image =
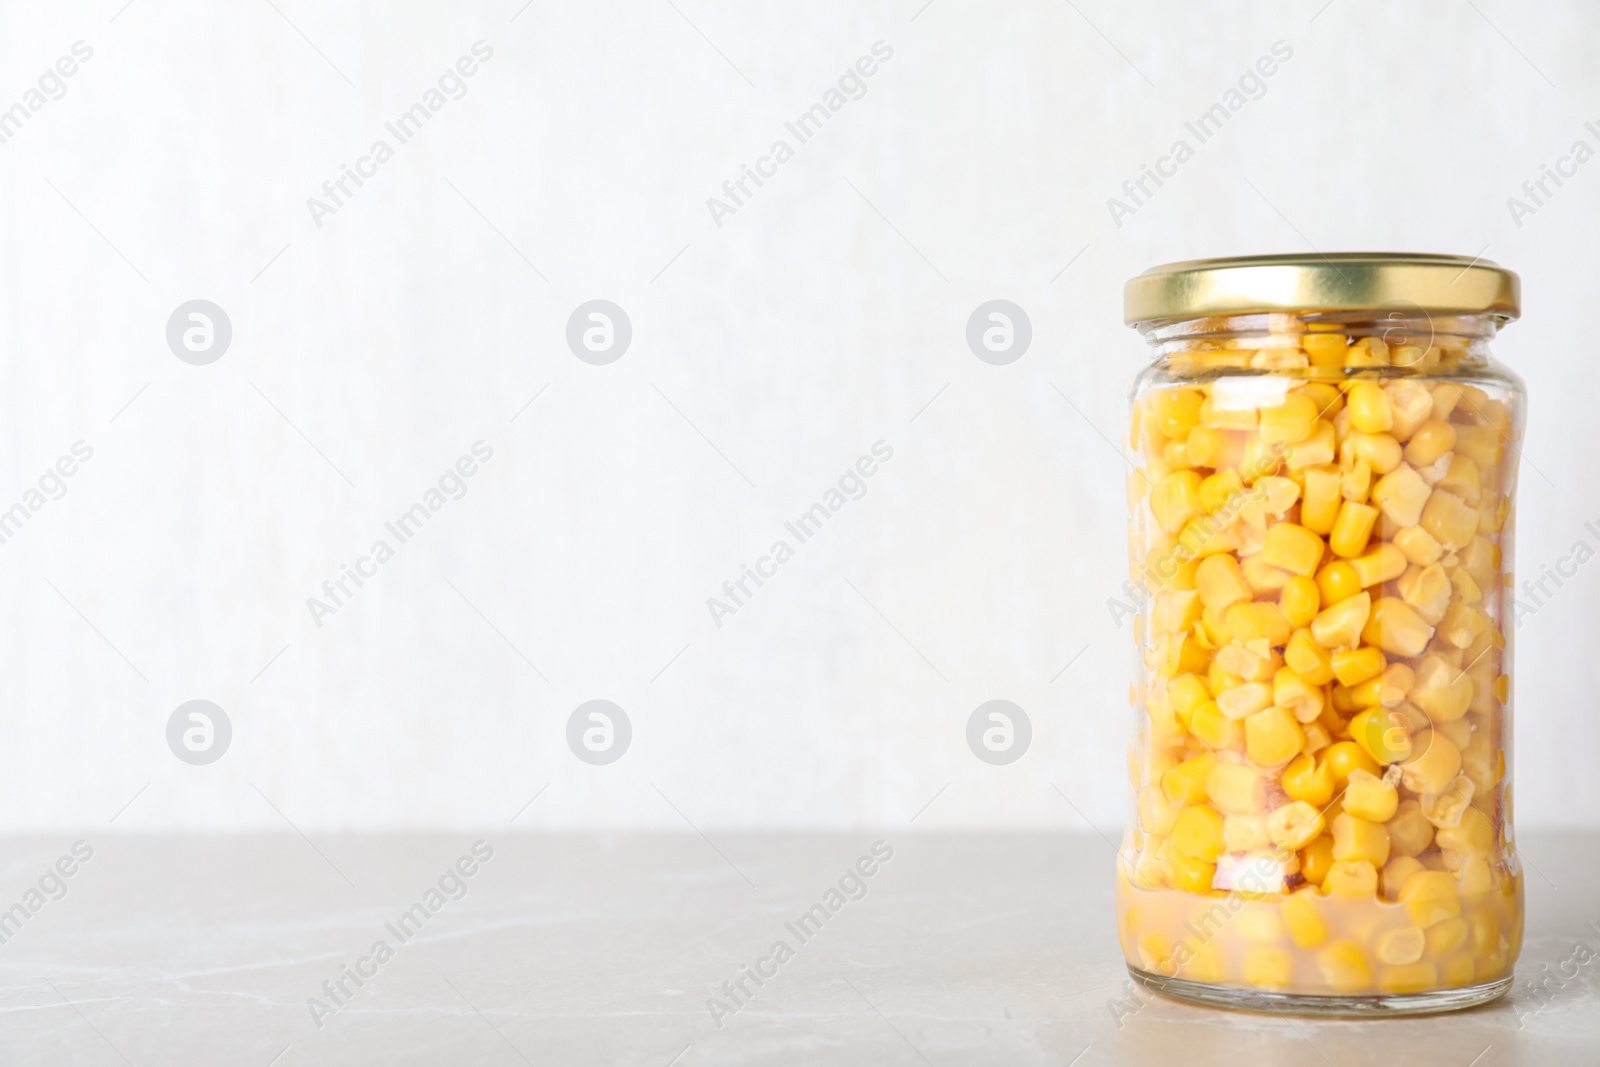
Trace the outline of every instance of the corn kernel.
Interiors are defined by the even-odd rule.
[[[1280,597],[1280,607],[1286,619],[1296,628],[1304,627],[1312,621],[1320,610],[1320,593],[1314,580],[1307,576],[1293,575],[1284,583]]]
[[[1396,587],[1402,598],[1415,609],[1424,620],[1436,626],[1442,621],[1449,606],[1451,595],[1451,584],[1443,567],[1438,562],[1424,567],[1413,565],[1400,577]]]
[[[1310,626],[1311,635],[1319,645],[1327,649],[1354,648],[1360,644],[1362,633],[1367,626],[1372,607],[1372,600],[1368,593],[1362,592],[1332,604],[1319,613]]]
[[[1309,576],[1315,573],[1323,552],[1323,542],[1319,536],[1301,525],[1280,521],[1267,530],[1261,557],[1269,563],[1298,575]]]
[[[1309,753],[1303,753],[1294,759],[1284,771],[1281,782],[1285,794],[1295,801],[1302,801],[1318,809],[1327,804],[1332,797],[1335,789],[1334,776],[1326,761],[1317,759]]]
[[[1381,675],[1386,665],[1385,657],[1380,649],[1370,646],[1364,646],[1359,648],[1334,652],[1331,657],[1333,672],[1339,683],[1347,687],[1356,685]]]
[[[1186,760],[1167,770],[1160,777],[1161,790],[1168,803],[1179,806],[1198,803],[1205,798],[1205,781],[1216,760],[1209,752]]]
[[[1213,749],[1242,748],[1244,735],[1242,722],[1228,719],[1220,710],[1214,700],[1210,701],[1195,710],[1188,726],[1190,733],[1199,738]]]
[[[1345,812],[1373,823],[1385,823],[1396,814],[1399,801],[1398,791],[1392,786],[1370,773],[1358,768],[1351,771],[1342,804]]]
[[[1470,676],[1454,667],[1440,653],[1428,653],[1421,658],[1416,668],[1416,680],[1409,697],[1437,724],[1461,719],[1470,705],[1473,697],[1473,683]]]
[[[1316,839],[1299,853],[1301,875],[1310,883],[1322,887],[1335,861],[1332,856],[1332,838],[1324,834]]]
[[[1231,814],[1224,817],[1223,824],[1223,838],[1226,851],[1236,853],[1249,852],[1266,847],[1270,842],[1266,818],[1257,814]]]
[[[1313,893],[1298,892],[1289,896],[1281,906],[1284,923],[1291,939],[1299,948],[1306,949],[1316,948],[1326,940],[1328,929],[1313,900]]]
[[[1281,948],[1259,945],[1254,945],[1247,950],[1244,963],[1244,979],[1250,985],[1263,990],[1271,991],[1287,989],[1291,982],[1293,968],[1289,953]]]
[[[1451,462],[1444,475],[1435,484],[1435,488],[1451,491],[1470,504],[1480,502],[1482,481],[1478,466],[1465,456],[1457,454],[1452,456]]]
[[[1379,513],[1377,509],[1368,505],[1347,500],[1342,503],[1332,531],[1328,539],[1328,545],[1334,554],[1346,558],[1357,556],[1365,550]]]
[[[1287,454],[1286,465],[1291,471],[1303,470],[1309,467],[1332,463],[1336,454],[1336,432],[1333,425],[1325,419],[1318,419],[1314,425],[1311,435],[1306,439],[1294,445],[1292,451]]]
[[[1426,869],[1415,857],[1406,855],[1392,855],[1380,873],[1380,885],[1384,896],[1392,900],[1398,900],[1400,891],[1407,879],[1413,874]]]
[[[1298,629],[1285,647],[1284,658],[1286,664],[1310,684],[1323,686],[1334,679],[1329,653],[1317,643],[1309,629]]]
[[[1259,807],[1263,792],[1262,776],[1253,769],[1242,764],[1217,762],[1210,769],[1205,780],[1205,794],[1218,808],[1230,813],[1251,813]]]
[[[1317,962],[1325,982],[1336,992],[1355,992],[1364,990],[1372,984],[1372,972],[1362,948],[1354,941],[1340,940],[1329,945],[1317,954]]]
[[[1393,965],[1413,964],[1421,959],[1425,946],[1424,931],[1413,925],[1381,931],[1374,940],[1374,953],[1381,962]]]
[[[1314,533],[1325,536],[1332,531],[1342,502],[1342,476],[1337,467],[1329,465],[1307,467],[1304,472],[1304,487],[1301,506],[1301,524]]]
[[[1364,589],[1399,577],[1405,572],[1408,562],[1401,551],[1390,543],[1381,543],[1367,552],[1348,561]]]
[[[1468,807],[1463,812],[1458,826],[1436,829],[1435,841],[1443,851],[1486,858],[1492,852],[1495,842],[1495,832],[1492,822],[1478,807]]]
[[[1325,824],[1323,817],[1315,807],[1304,801],[1293,801],[1273,811],[1267,818],[1266,823],[1269,839],[1275,847],[1297,850],[1309,844],[1321,834]],[[1337,839],[1335,845],[1337,851]]]
[[[1370,613],[1361,632],[1362,639],[1369,644],[1373,644],[1394,655],[1410,657],[1421,653],[1433,635],[1435,629],[1427,623],[1410,604],[1398,597],[1380,597],[1371,606]]]
[[[1210,891],[1215,873],[1215,863],[1180,853],[1172,857],[1170,863],[1173,888],[1190,893],[1205,893]]]
[[[1416,430],[1404,450],[1404,459],[1414,467],[1429,467],[1454,449],[1457,436],[1456,427],[1440,418],[1429,420]]]
[[[1289,711],[1298,723],[1307,724],[1314,722],[1321,713],[1323,706],[1323,695],[1320,688],[1311,684],[1291,668],[1283,667],[1275,672],[1273,680],[1273,703]]]
[[[1208,807],[1200,806],[1185,807],[1178,817],[1170,838],[1176,851],[1185,856],[1212,864],[1223,852],[1224,848],[1222,816]]]
[[[1387,831],[1382,825],[1344,812],[1332,821],[1331,830],[1334,841],[1333,855],[1336,861],[1364,861],[1372,864],[1375,869],[1382,866],[1389,858],[1390,844]]]
[[[1352,427],[1361,432],[1374,434],[1388,431],[1393,425],[1392,411],[1388,396],[1380,385],[1373,382],[1358,382],[1350,386],[1346,396],[1346,403]]]
[[[1335,860],[1329,869],[1323,884],[1323,890],[1333,895],[1357,897],[1373,897],[1377,894],[1378,880],[1377,871],[1372,862],[1365,860]]]
[[[1253,594],[1238,562],[1232,555],[1210,555],[1200,562],[1195,571],[1195,587],[1205,607],[1218,612],[1222,611],[1234,603],[1251,599]]]
[[[1352,772],[1359,769],[1376,776],[1379,771],[1379,766],[1372,757],[1353,741],[1340,741],[1330,746],[1323,757],[1334,778],[1336,789],[1342,790],[1346,785]]]
[[[1242,602],[1231,605],[1225,614],[1226,624],[1230,635],[1235,642],[1245,644],[1265,639],[1270,646],[1283,646],[1292,635],[1293,628],[1277,605],[1270,603]]]
[[[1443,554],[1443,547],[1428,533],[1417,525],[1397,530],[1391,540],[1394,545],[1400,549],[1410,563],[1425,566],[1438,562]]]
[[[1413,738],[1413,753],[1402,766],[1402,781],[1407,788],[1418,794],[1439,793],[1455,778],[1461,767],[1461,750],[1446,737],[1432,729],[1425,729]]]
[[[1245,719],[1246,753],[1252,762],[1263,767],[1275,767],[1286,763],[1300,752],[1306,738],[1299,724],[1285,709],[1274,706],[1250,715]]]
[[[1385,967],[1380,970],[1377,979],[1377,987],[1384,992],[1394,994],[1404,994],[1419,993],[1433,988],[1438,985],[1437,970],[1432,962],[1415,962],[1409,964]]]
[[[1431,535],[1446,549],[1464,547],[1471,541],[1478,528],[1480,518],[1478,512],[1457,495],[1442,489],[1435,489],[1428,499],[1418,524]]]
[[[1377,765],[1387,765],[1404,761],[1413,754],[1413,745],[1404,716],[1399,711],[1378,707],[1368,707],[1351,717],[1348,726],[1351,738]]]
[[[1272,705],[1272,686],[1262,682],[1249,682],[1218,692],[1215,701],[1220,711],[1229,719],[1243,719]]]
[[[1317,404],[1308,396],[1297,394],[1286,395],[1283,405],[1261,409],[1259,420],[1259,431],[1263,442],[1269,444],[1293,444],[1304,440],[1311,435],[1319,414]]]
[[[1307,353],[1312,366],[1329,369],[1342,369],[1345,365],[1347,339],[1345,335],[1334,333],[1307,333],[1301,339],[1301,345]]]
[[[1456,917],[1461,912],[1454,879],[1447,872],[1427,870],[1413,874],[1401,887],[1400,901],[1415,925],[1425,930],[1437,923]]]
[[[1420,801],[1422,813],[1429,823],[1441,829],[1456,829],[1460,824],[1475,792],[1475,786],[1471,779],[1459,774],[1441,793],[1424,795]]]
[[[1350,468],[1341,475],[1340,490],[1343,500],[1361,503],[1366,501],[1371,489],[1373,477],[1371,466],[1366,460],[1359,460]]]
[[[1367,433],[1355,432],[1349,437],[1351,454],[1355,461],[1365,461],[1373,472],[1379,475],[1385,475],[1396,469],[1402,461],[1403,449],[1399,442],[1389,433]]]

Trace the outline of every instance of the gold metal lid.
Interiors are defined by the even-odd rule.
[[[1124,291],[1124,318],[1127,325],[1208,316],[1270,312],[1330,312],[1390,309],[1419,309],[1457,314],[1488,313],[1509,321],[1520,316],[1520,284],[1517,274],[1487,260],[1449,255],[1346,252],[1232,257],[1178,262],[1155,267],[1127,281]]]

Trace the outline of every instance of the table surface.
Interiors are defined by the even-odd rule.
[[[1530,921],[1515,989],[1501,1002],[1452,1015],[1373,1021],[1321,1021],[1205,1010],[1142,993],[1126,980],[1112,922],[1111,847],[1099,837],[1066,835],[758,835],[552,836],[487,832],[481,835],[129,837],[84,841],[29,838],[0,841],[0,1014],[0,1064],[231,1064],[284,1067],[314,1064],[643,1064],[657,1067],[760,1063],[963,1064],[1410,1065],[1600,1064],[1600,835],[1540,833],[1523,838]],[[794,925],[817,904],[813,925]],[[758,987],[745,968],[769,973]]]

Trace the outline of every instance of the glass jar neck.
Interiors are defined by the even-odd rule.
[[[1342,334],[1353,342],[1368,337],[1380,338],[1390,350],[1420,354],[1435,350],[1447,351],[1453,358],[1475,361],[1487,357],[1487,344],[1496,334],[1506,318],[1497,314],[1432,313],[1416,307],[1389,307],[1352,311],[1322,312],[1314,311],[1257,313],[1199,317],[1140,324],[1139,328],[1159,362],[1176,353],[1210,349],[1251,348],[1258,349],[1299,348],[1305,335],[1319,333]]]

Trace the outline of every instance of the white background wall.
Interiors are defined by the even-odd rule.
[[[625,3],[343,4],[100,0],[0,6],[0,107],[10,107],[78,39],[94,55],[0,152],[0,507],[10,506],[80,438],[95,455],[0,551],[0,830],[218,828],[390,828],[504,823],[548,782],[518,828],[902,826],[936,795],[917,828],[1054,826],[1114,828],[1122,816],[1129,638],[1105,608],[1124,576],[1124,471],[1111,446],[1144,348],[1120,323],[1120,283],[1155,262],[1234,253],[1373,248],[1483,254],[1522,272],[1526,313],[1497,346],[1534,398],[1523,483],[1519,570],[1536,574],[1598,521],[1593,324],[1600,162],[1517,227],[1505,201],[1600,119],[1599,11],[1580,3],[1042,3]],[[1518,634],[1516,792],[1522,826],[1600,821],[1597,572],[1586,568]],[[880,438],[895,454],[854,501],[719,630],[704,603]],[[317,628],[304,603],[480,438],[495,457],[351,602]],[[705,203],[880,39],[894,51],[867,89],[720,228]],[[1280,39],[1294,56],[1157,197],[1117,228],[1105,203]],[[479,39],[494,58],[320,229],[305,205]],[[1009,768],[980,764],[963,740],[968,714],[996,696],[1019,702],[1033,720],[1032,750]],[[636,736],[620,763],[591,768],[565,747],[567,715],[596,696],[627,708]],[[989,367],[967,350],[964,325],[978,303],[999,296],[1025,308],[1035,339],[1019,363]],[[568,314],[596,296],[626,308],[635,339],[618,363],[590,367],[564,346]],[[224,358],[200,368],[176,360],[163,336],[172,309],[197,297],[223,306],[235,332]],[[166,747],[167,716],[194,697],[225,707],[236,736],[219,763],[191,768]]]

